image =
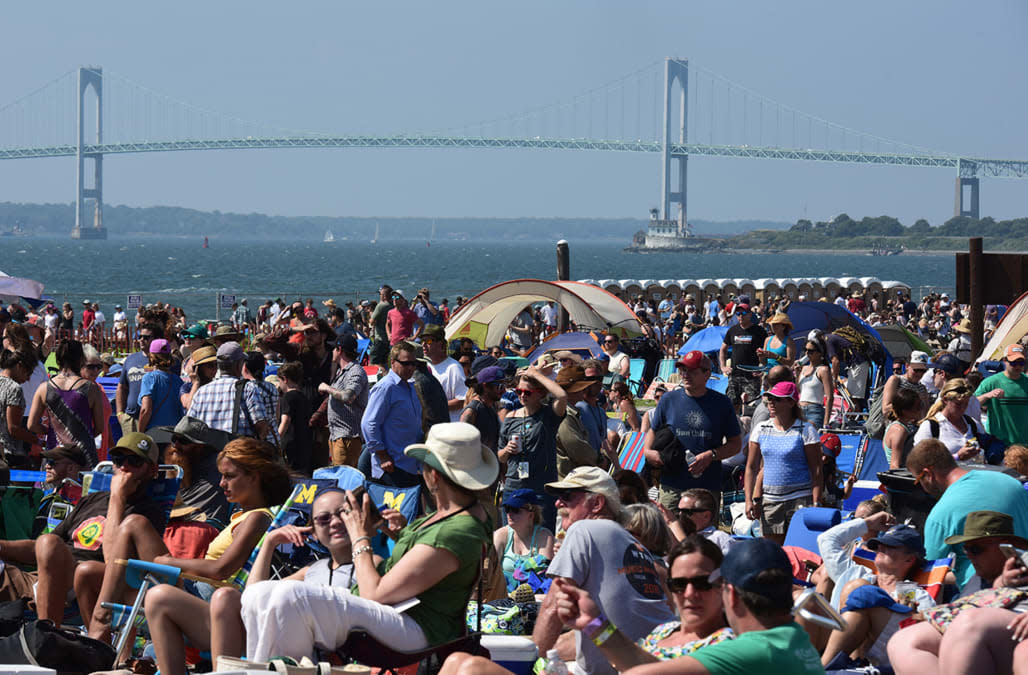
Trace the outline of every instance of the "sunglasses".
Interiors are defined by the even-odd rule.
[[[697,513],[709,512],[712,509],[700,508],[679,508],[678,510],[680,514],[685,515],[691,515]]]
[[[804,350],[806,354],[820,353],[820,350],[816,349],[807,348]]]
[[[325,527],[329,526],[333,518],[339,518],[342,522],[345,510],[343,506],[338,509],[330,512],[321,513],[312,517],[312,522],[319,527]]]
[[[117,467],[121,467],[127,464],[129,467],[138,468],[147,463],[147,460],[135,454],[113,454],[109,455],[110,461]]]
[[[522,389],[518,388],[520,389],[515,389],[515,391],[519,396],[522,395],[527,396],[536,393],[540,392],[542,390],[528,389]]]
[[[556,499],[565,503],[568,504],[573,500],[575,495],[583,492],[583,490],[573,489],[564,489],[550,492]]]
[[[673,593],[681,593],[685,591],[690,583],[696,591],[701,592],[708,591],[715,587],[715,582],[710,581],[709,576],[703,575],[692,577],[672,577],[667,580],[667,588]]]
[[[140,334],[139,339],[141,341],[146,341],[154,339],[154,336],[151,334]]]
[[[98,370],[102,369],[102,364],[98,363],[88,363],[84,365],[84,368],[92,370]]]
[[[976,556],[980,555],[986,551],[988,547],[987,545],[979,543],[966,543],[963,547],[965,554],[969,556]]]
[[[524,510],[526,510],[526,507],[505,506],[504,509],[507,514],[515,514],[519,513]]]
[[[416,366],[417,362],[416,360],[397,360],[399,359],[393,361],[403,366],[409,366],[411,367]]]

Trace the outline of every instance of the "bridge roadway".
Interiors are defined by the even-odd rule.
[[[580,139],[451,137],[441,136],[399,135],[395,136],[316,136],[220,139],[212,140],[146,141],[82,146],[85,156],[151,152],[285,148],[476,148],[586,150],[657,153],[663,151],[660,142]],[[706,145],[690,143],[672,145],[671,154],[769,159],[778,159],[932,167],[957,168],[959,176],[968,178],[980,176],[1028,178],[1028,161],[964,158],[953,155],[927,155],[747,146]],[[0,160],[69,156],[76,156],[76,145],[59,146],[0,149]]]

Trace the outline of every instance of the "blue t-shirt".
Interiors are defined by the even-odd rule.
[[[605,412],[598,406],[594,406],[583,400],[574,404],[581,414],[581,420],[588,434],[588,440],[593,449],[599,451],[606,436],[607,426],[607,417]]]
[[[412,301],[411,305],[414,312],[423,322],[426,325],[443,325],[444,318],[443,314],[440,310],[434,314],[419,301]],[[438,310],[438,304],[429,300],[428,302],[434,309]]]
[[[149,358],[145,352],[140,351],[131,354],[125,358],[119,382],[123,387],[127,387],[127,395],[125,412],[136,419],[139,415],[139,396],[142,380],[145,373],[145,369],[149,364]]]
[[[741,435],[741,430],[733,405],[727,396],[709,389],[702,397],[692,398],[682,389],[675,389],[665,394],[651,415],[651,427],[655,430],[670,425],[683,448],[696,454],[722,446],[726,440]],[[661,484],[676,490],[703,488],[717,492],[721,492],[721,461],[713,461],[705,472],[698,477],[692,477],[686,464],[676,475],[664,471],[661,476]]]
[[[1014,535],[1028,539],[1028,493],[1017,479],[999,472],[981,469],[970,471],[950,485],[932,508],[925,522],[925,546],[928,559],[940,559],[952,553],[956,555],[954,571],[959,587],[965,586],[975,574],[975,570],[964,553],[962,545],[945,545],[944,538],[962,533],[966,516],[973,511],[989,510],[1008,514],[1013,517]]]
[[[763,497],[766,502],[780,502],[812,494],[813,482],[805,451],[805,446],[819,443],[819,438],[812,424],[796,418],[790,427],[784,431],[777,428],[773,419],[768,419],[755,426],[750,433],[750,440],[757,443],[763,459]]]
[[[141,380],[139,398],[136,402],[137,406],[141,407],[141,399],[146,396],[150,396],[152,407],[149,428],[157,426],[173,426],[177,424],[184,414],[179,397],[182,384],[182,380],[178,374],[154,370],[146,373]]]

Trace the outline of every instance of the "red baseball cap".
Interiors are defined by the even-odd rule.
[[[840,438],[835,433],[825,433],[820,437],[820,441],[822,448],[825,453],[837,458],[841,452],[842,446]]]
[[[677,363],[678,367],[683,367],[687,369],[705,368],[709,369],[711,365],[708,357],[702,352],[698,350],[694,350],[685,354]]]

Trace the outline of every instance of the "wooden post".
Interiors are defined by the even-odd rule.
[[[971,328],[971,343],[972,359],[976,359],[983,349],[984,331],[983,274],[984,270],[982,253],[983,241],[981,237],[971,237],[969,241],[969,254],[968,263],[970,316]]]
[[[566,281],[570,280],[569,245],[567,241],[562,239],[557,244],[557,281]],[[563,333],[568,329],[569,323],[569,316],[565,308],[561,305],[557,328],[559,333]]]

